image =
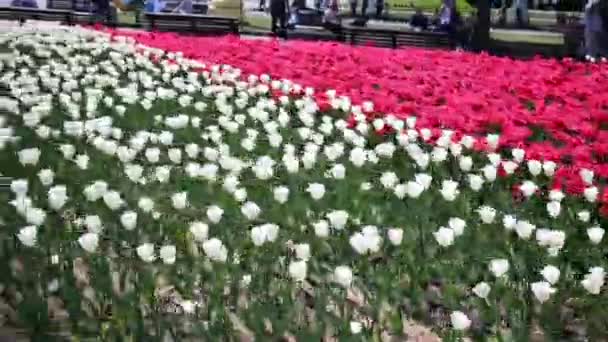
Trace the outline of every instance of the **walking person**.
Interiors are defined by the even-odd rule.
[[[357,10],[358,1],[356,0],[350,0],[349,2],[351,10],[351,14],[354,18],[356,16]]]
[[[585,9],[584,21],[585,23],[585,51],[587,59],[595,58],[599,56],[606,56],[608,53],[606,46],[608,43],[605,41],[606,37],[606,30],[608,30],[608,23],[603,23],[601,9],[602,11],[601,0],[588,0]]]
[[[289,5],[288,0],[270,0],[271,27],[272,32],[281,36],[285,34],[286,30],[287,18],[289,10]]]

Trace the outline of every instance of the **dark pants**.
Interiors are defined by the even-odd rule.
[[[265,2],[267,1],[263,0],[260,0],[259,3],[259,9],[262,10],[265,8]]]
[[[357,8],[357,3],[356,1],[352,2],[351,0],[350,4],[351,12],[352,16],[356,16]]]
[[[460,42],[458,40],[457,33],[456,29],[453,24],[449,24],[445,25],[445,24],[439,27],[440,31],[446,32],[448,36],[448,38],[451,48],[455,48]]]
[[[365,16],[366,16],[369,2],[369,0],[363,0],[362,3],[362,15]]]
[[[98,0],[94,2],[94,13],[96,18],[97,16],[97,20],[105,20],[110,21],[111,13],[110,14],[110,9],[109,0]]]
[[[280,13],[271,13],[271,30],[273,33],[277,33],[277,23],[282,32],[283,31],[284,31],[286,27],[287,15],[284,11]]]
[[[380,17],[381,16],[384,9],[384,3],[380,1],[378,1],[376,5],[376,17]]]

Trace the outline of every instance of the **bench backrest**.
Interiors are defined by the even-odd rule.
[[[447,34],[443,33],[425,32],[414,32],[400,31],[351,28],[343,29],[342,35],[344,40],[354,45],[359,45],[370,44],[381,47],[391,47],[395,48],[403,46],[409,46],[429,48],[447,48],[451,45]]]
[[[63,22],[71,25],[71,11],[67,10],[43,9],[30,8],[18,7],[0,7],[0,17],[4,19],[21,20],[26,20],[31,19],[35,20],[54,21]]]
[[[183,32],[192,33],[208,33],[229,32],[237,34],[239,22],[237,18],[220,17],[204,15],[196,15],[165,13],[146,13],[145,17],[150,30]]]

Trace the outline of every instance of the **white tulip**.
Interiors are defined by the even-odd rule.
[[[473,293],[480,298],[485,299],[487,298],[491,290],[491,289],[490,285],[485,282],[481,282],[477,284],[476,285],[472,290]]]
[[[497,168],[493,165],[486,165],[482,170],[483,173],[485,178],[490,182],[492,182],[496,180],[497,174]]]
[[[33,226],[27,226],[20,229],[18,234],[17,235],[18,238],[22,244],[28,247],[34,247],[37,241],[37,227],[32,225]]]
[[[147,148],[144,154],[148,162],[153,163],[158,163],[160,159],[160,154],[161,152],[159,148],[153,147],[151,148]]]
[[[67,192],[67,188],[63,185],[58,185],[49,189],[48,194],[48,203],[51,209],[55,210],[59,210],[64,206],[68,199]]]
[[[65,160],[71,160],[75,154],[76,150],[74,146],[70,144],[61,144],[59,148]]]
[[[195,240],[199,242],[201,242],[207,240],[209,228],[207,224],[206,224],[202,222],[196,221],[191,223],[190,222],[189,229],[190,233],[193,235]]]
[[[17,197],[24,196],[27,194],[28,190],[28,181],[25,179],[15,179],[17,180],[12,180],[10,186],[11,190],[16,196]]]
[[[547,265],[542,269],[540,273],[544,278],[546,281],[553,285],[556,284],[559,279],[560,275],[560,270],[556,267],[552,265]]]
[[[136,212],[132,211],[125,211],[120,217],[120,221],[122,225],[125,229],[130,231],[131,230],[135,229],[135,228],[137,224],[137,218],[138,216]]]
[[[468,182],[470,187],[473,191],[478,192],[482,187],[485,179],[478,175],[473,174],[469,174],[468,177]]]
[[[406,184],[407,188],[407,195],[410,197],[415,199],[419,197],[425,189],[423,185],[417,182],[411,181],[410,181]]]
[[[165,264],[174,264],[176,260],[176,246],[172,245],[165,245],[160,248],[160,250],[159,254],[161,258]]]
[[[591,294],[596,295],[600,293],[601,289],[605,282],[605,270],[601,267],[592,267],[589,271],[589,273],[585,275],[585,278],[581,281],[581,285]]]
[[[378,233],[372,229],[365,229],[365,226],[363,231],[354,234],[350,237],[349,242],[351,246],[357,253],[361,254],[365,254],[369,252],[377,252],[380,248],[382,240]]]
[[[356,335],[361,333],[363,329],[363,327],[362,323],[354,321],[351,321],[350,323],[350,327],[351,333]]]
[[[339,230],[343,229],[345,227],[349,217],[349,213],[343,210],[334,210],[326,215],[327,218],[332,227]]]
[[[525,197],[529,197],[533,195],[538,189],[538,187],[534,182],[530,181],[524,181],[520,186],[520,190]]]
[[[255,203],[250,201],[245,203],[241,207],[241,213],[249,220],[253,220],[257,218],[261,212],[261,211],[260,207]]]
[[[181,193],[176,193],[171,196],[172,204],[173,208],[180,210],[185,209],[188,205],[188,199],[187,197],[188,193],[186,192],[179,192]]]
[[[315,230],[315,235],[320,238],[325,238],[329,236],[329,226],[328,222],[324,220],[321,220],[313,224],[314,232]]]
[[[470,327],[471,323],[471,320],[463,313],[459,311],[455,311],[450,314],[450,318],[452,326],[455,330],[462,331],[466,330]]]
[[[579,174],[582,180],[588,185],[592,185],[593,183],[594,175],[594,171],[588,169],[584,169],[584,168],[579,171]]]
[[[273,159],[268,156],[262,156],[256,160],[255,165],[251,168],[257,178],[261,180],[267,180],[273,177],[274,173],[273,167],[276,163]]]
[[[495,221],[494,220],[496,215],[496,209],[493,208],[488,206],[483,206],[477,209],[477,213],[478,213],[482,222],[486,224],[490,224]]]
[[[585,223],[590,221],[590,212],[586,210],[585,210],[577,213],[577,217],[581,222],[585,222]]]
[[[93,253],[97,249],[99,241],[99,237],[98,234],[94,233],[84,233],[78,240],[79,243],[82,248],[86,251],[90,253]]]
[[[287,202],[288,201],[289,193],[290,192],[288,187],[284,186],[278,186],[273,189],[273,194],[274,198],[278,203],[283,204]]]
[[[117,191],[107,191],[103,196],[104,203],[108,206],[108,208],[114,211],[126,204]]]
[[[151,243],[144,243],[136,248],[136,251],[139,257],[145,262],[152,262],[157,259],[156,258],[154,251],[154,245]]]
[[[583,192],[585,198],[588,202],[593,203],[596,201],[599,191],[597,187],[589,187],[584,190],[584,194]]]
[[[399,179],[398,179],[397,175],[393,172],[385,172],[381,175],[380,180],[380,182],[386,190],[394,187],[397,183]]]
[[[310,247],[310,245],[305,243],[300,243],[302,244],[296,244],[294,247],[295,253],[297,258],[301,260],[309,260],[311,256]]]
[[[520,149],[516,148],[518,149],[513,149],[511,152],[513,158],[516,162],[521,163],[523,160],[525,156],[525,151],[522,149]]]
[[[145,213],[149,213],[153,211],[154,209],[154,204],[153,200],[148,197],[141,197],[138,201],[138,207]]]
[[[86,187],[83,191],[84,194],[87,199],[87,200],[92,202],[96,201],[104,195],[108,190],[108,185],[106,182],[102,181],[95,181],[94,183]]]
[[[84,224],[88,231],[94,233],[100,233],[103,229],[102,221],[98,215],[87,215],[84,220]]]
[[[38,172],[38,177],[43,186],[49,186],[53,184],[54,178],[54,172],[50,169],[44,169]]]
[[[39,226],[42,225],[46,217],[46,212],[40,208],[28,207],[25,211],[25,218],[27,223],[31,225]]]
[[[535,296],[537,300],[541,303],[543,303],[549,299],[552,294],[556,292],[556,289],[552,287],[550,283],[543,281],[539,281],[541,282],[536,282],[531,284],[531,289]]]
[[[392,229],[388,229],[387,235],[389,240],[394,246],[398,246],[402,244],[404,234],[403,229],[399,228],[390,228]]]
[[[534,176],[539,176],[542,171],[542,164],[540,161],[536,160],[529,160],[527,163],[528,169],[530,173]]]
[[[536,230],[536,239],[539,246],[545,247],[549,247],[550,254],[554,255],[562,248],[565,242],[566,237],[565,232],[559,230],[541,229]]]
[[[219,223],[221,221],[224,211],[223,209],[216,205],[211,205],[213,206],[208,207],[206,211],[207,219],[208,217],[209,221],[215,224]]]
[[[357,147],[353,149],[352,149],[350,153],[349,159],[353,165],[357,166],[355,167],[360,167],[364,165],[367,159],[367,153],[361,148]]]
[[[454,181],[450,180],[444,180],[442,183],[442,187],[440,190],[440,192],[445,200],[448,201],[454,201],[459,194],[460,192],[458,189],[458,183]]]
[[[546,204],[547,211],[550,217],[555,218],[560,215],[561,210],[561,206],[560,202],[554,201],[552,201]]]
[[[557,165],[555,162],[551,161],[545,161],[543,164],[543,170],[546,176],[551,177],[554,175]]]
[[[144,171],[144,169],[141,165],[131,164],[126,164],[125,167],[124,171],[127,176],[131,181],[136,183],[140,182]]]
[[[503,161],[502,164],[503,169],[507,175],[512,175],[519,166],[518,164],[512,161]]]
[[[19,161],[22,165],[26,166],[27,165],[36,165],[38,162],[41,153],[40,149],[36,148],[27,148],[29,149],[24,149],[17,152]]]
[[[275,224],[265,224],[253,227],[251,231],[251,239],[255,246],[261,246],[267,242],[271,242],[275,241],[278,236],[279,226]]]
[[[171,173],[171,167],[169,166],[159,166],[155,168],[155,178],[161,183],[166,183],[169,181]]]
[[[462,235],[466,226],[466,222],[463,220],[459,218],[455,217],[449,219],[448,224],[449,228],[451,228],[454,232],[455,237]]]
[[[430,188],[432,181],[432,176],[428,175],[430,174],[422,173],[420,173],[415,175],[415,181],[423,186],[424,190],[428,190]]]
[[[557,189],[552,189],[549,193],[549,199],[552,201],[561,202],[565,196],[563,192],[561,190]]]
[[[334,179],[344,179],[346,170],[343,164],[335,164],[329,171],[329,175]]]
[[[506,230],[511,230],[515,229],[517,223],[517,219],[514,216],[510,215],[505,215],[503,218],[503,225]]]
[[[188,157],[192,159],[196,159],[198,156],[200,152],[200,146],[194,143],[190,143],[185,146],[185,149],[184,149]]]
[[[347,266],[337,266],[334,271],[333,278],[334,281],[340,285],[345,288],[350,288],[351,285],[353,280],[353,273],[351,268]]]
[[[500,165],[501,161],[501,155],[497,153],[490,153],[486,155],[488,156],[487,157],[490,162],[490,165],[496,168],[497,167]]]
[[[472,168],[473,165],[473,161],[471,157],[467,156],[461,156],[459,159],[459,168],[464,172],[469,172]]]
[[[90,158],[85,154],[80,154],[75,157],[75,162],[78,167],[82,170],[84,170],[88,169],[88,164],[90,160]]]
[[[324,195],[326,190],[324,185],[320,183],[310,183],[307,188],[306,190],[314,200],[320,200]]]
[[[453,244],[455,236],[454,232],[451,228],[440,227],[439,230],[433,233],[435,239],[440,246],[445,247],[451,246]]]
[[[291,278],[295,281],[304,281],[306,277],[307,273],[307,263],[306,261],[300,260],[301,261],[297,261],[291,262],[288,268],[289,273]]]
[[[501,277],[507,273],[509,269],[509,261],[505,259],[494,259],[490,261],[489,265],[489,269],[494,276],[498,278]]]
[[[591,242],[595,245],[599,244],[602,240],[605,232],[601,227],[593,227],[588,229],[587,230],[587,234]]]
[[[522,239],[529,239],[536,228],[536,226],[527,221],[523,220],[519,220],[515,225],[515,230],[518,236]]]

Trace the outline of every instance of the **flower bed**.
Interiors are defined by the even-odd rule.
[[[2,99],[0,107],[9,113],[1,119],[0,173],[14,179],[0,204],[3,271],[0,276],[9,319],[39,338],[57,328],[79,338],[94,336],[106,340],[200,339],[214,341],[231,337],[298,340],[404,339],[411,319],[422,321],[450,341],[464,336],[528,340],[533,332],[549,339],[601,339],[606,331],[604,221],[594,206],[598,193],[591,170],[576,175],[584,186],[583,197],[567,196],[552,187],[556,164],[524,161],[524,150],[515,150],[507,157],[490,152],[500,144],[494,135],[482,140],[487,151],[480,151],[474,137],[437,130],[435,140],[414,116],[401,121],[393,115],[369,121],[374,105],[350,106],[350,101],[330,93],[322,97],[335,106],[319,104],[314,90],[264,76],[241,77],[240,71],[229,66],[206,66],[178,55],[80,29],[33,32],[24,27],[0,39],[0,46],[12,52],[2,57],[2,84],[15,99]]]
[[[279,79],[284,78],[313,87],[322,93],[329,88],[341,95],[349,96],[353,103],[359,104],[365,101],[374,101],[376,113],[394,113],[397,117],[417,116],[420,127],[441,129],[449,128],[461,133],[482,136],[491,133],[501,133],[500,146],[512,148],[518,147],[526,149],[526,159],[549,160],[565,165],[558,178],[574,183],[564,187],[569,192],[580,190],[578,175],[579,168],[593,169],[602,179],[608,176],[606,133],[608,114],[608,68],[604,65],[540,59],[532,61],[520,61],[474,54],[413,49],[393,50],[369,47],[355,47],[332,43],[243,40],[233,37],[183,37],[175,34],[118,32],[147,45],[174,51],[182,51],[185,56],[207,62],[230,64],[252,74],[266,74]],[[326,100],[322,95],[318,100]]]

